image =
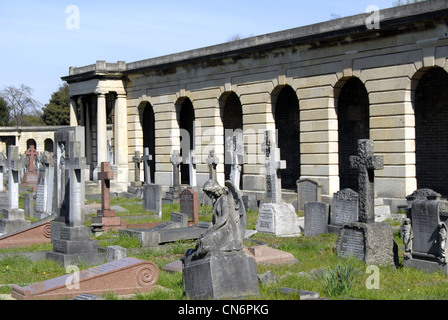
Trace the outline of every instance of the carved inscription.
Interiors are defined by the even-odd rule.
[[[274,223],[274,216],[275,212],[274,211],[271,207],[267,206],[262,206],[261,210],[260,208],[257,224],[257,230],[261,232],[272,233],[274,233],[275,228]]]
[[[360,260],[364,260],[365,256],[365,248],[364,233],[359,230],[349,228],[343,229],[342,239],[339,251],[340,255],[348,257],[355,257]]]

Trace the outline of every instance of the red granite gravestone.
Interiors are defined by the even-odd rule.
[[[97,210],[97,216],[92,219],[93,225],[102,225],[102,229],[105,231],[112,230],[124,229],[127,227],[127,223],[119,217],[115,216],[115,210],[111,210],[110,199],[110,181],[113,180],[114,176],[113,172],[110,169],[110,162],[101,162],[101,171],[98,175],[98,178],[101,182],[101,200],[102,206],[101,210]]]
[[[33,188],[33,192],[36,192],[37,188],[38,180],[38,175],[34,170],[34,158],[40,153],[35,150],[34,145],[31,145],[29,149],[25,152],[26,155],[30,157],[29,163],[28,172],[25,173],[23,179],[23,185],[26,187],[31,187]]]
[[[0,249],[8,248],[23,247],[30,246],[36,244],[40,244],[51,243],[51,222],[47,221],[34,224],[28,227],[5,235],[0,237]]]
[[[199,223],[198,212],[198,194],[192,189],[186,189],[181,192],[180,197],[180,212],[187,215],[189,220],[189,224],[191,225],[195,225]]]
[[[33,284],[25,287],[21,287],[17,285],[12,285],[12,297],[18,300],[52,300],[72,298],[83,293],[100,295],[104,293],[122,294],[126,294],[150,292],[155,288],[159,273],[158,267],[152,262],[135,258],[126,258],[122,259],[56,278]]]

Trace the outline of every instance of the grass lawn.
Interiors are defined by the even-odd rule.
[[[257,265],[257,270],[260,275],[270,270],[276,276],[276,282],[268,284],[260,284],[260,295],[252,299],[261,300],[299,300],[299,295],[281,293],[280,289],[285,287],[295,289],[319,292],[321,297],[328,297],[334,300],[359,299],[386,300],[448,300],[448,279],[443,273],[429,273],[409,268],[380,266],[372,271],[364,263],[354,259],[342,259],[337,256],[334,248],[337,238],[336,234],[325,234],[315,237],[278,238],[272,235],[257,233],[245,242],[245,246],[254,246],[260,243],[265,243],[275,248],[289,252],[297,259],[297,263],[288,265]],[[127,255],[154,262],[160,269],[158,284],[159,288],[150,293],[134,295],[131,299],[144,300],[173,300],[188,299],[183,293],[182,273],[173,274],[160,270],[163,266],[182,257],[187,249],[194,248],[196,241],[183,241],[153,248],[141,248],[138,253]],[[18,256],[13,256],[0,260],[0,293],[11,293],[10,284],[26,285],[64,275],[66,270],[54,262],[45,260],[34,262]],[[129,223],[152,222],[161,221],[151,217],[152,213],[147,212],[148,220],[132,220],[132,215],[142,215],[142,205],[136,201],[124,198],[112,199],[112,205],[120,205],[129,211],[122,214]],[[127,248],[139,248],[140,244],[137,239],[114,232],[109,232],[97,238],[100,246],[117,245]],[[0,250],[0,252],[41,251],[51,250],[51,244],[26,248]],[[199,217],[201,221],[212,221],[211,206],[200,206]],[[163,205],[162,221],[169,221],[171,211],[179,211],[179,205]],[[258,213],[250,210],[247,213],[247,229],[254,229]],[[403,246],[397,230],[394,236],[399,248],[400,264],[403,257]],[[108,294],[107,299],[114,300],[120,297]],[[82,270],[88,266],[80,266]]]

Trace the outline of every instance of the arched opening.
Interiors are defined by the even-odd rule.
[[[155,116],[153,108],[150,103],[146,103],[143,108],[142,122],[143,136],[143,143],[144,151],[147,147],[149,150],[149,155],[151,155],[153,160],[149,162],[150,173],[152,182],[155,182],[155,162],[156,158],[155,150],[156,152],[155,143]],[[148,179],[145,175],[145,181]]]
[[[288,86],[283,86],[278,93],[273,95],[274,116],[277,133],[277,146],[280,148],[281,160],[285,160],[287,165],[285,170],[282,170],[281,174],[282,188],[284,189],[297,190],[296,181],[300,178],[301,172],[300,149],[300,114],[298,97],[292,87]]]
[[[414,95],[415,127],[416,151],[416,176],[418,188],[431,188],[444,196],[448,196],[448,186],[446,182],[448,178],[448,168],[447,164],[448,151],[447,147],[448,143],[448,73],[440,67],[435,67],[424,71],[417,83]]]
[[[189,98],[183,98],[178,105],[179,106],[178,117],[178,122],[180,130],[180,144],[181,148],[180,153],[182,157],[183,162],[181,165],[181,175],[180,173],[181,184],[191,185],[190,184],[191,179],[190,174],[190,159],[191,151],[195,152],[194,151],[194,124],[195,118],[193,104]]]
[[[342,87],[336,87],[337,90],[340,90],[336,100],[337,104],[336,109],[338,120],[339,161],[339,167],[340,189],[350,188],[358,192],[358,176],[356,170],[350,168],[350,156],[357,155],[357,145],[359,139],[370,139],[369,108],[369,100],[367,91],[363,83],[357,77],[352,77],[342,83]]]
[[[48,152],[53,152],[54,150],[54,143],[52,139],[48,138],[49,139],[45,139],[44,144],[44,150]]]
[[[243,114],[241,102],[238,96],[234,92],[224,93],[220,100],[221,110],[221,119],[223,124],[224,132],[225,154],[225,162],[224,166],[225,180],[229,180],[233,161],[237,160],[239,165],[241,166],[240,179],[240,184],[238,188],[242,189],[242,179],[244,166],[243,162],[244,158],[244,149],[242,136],[243,132]],[[236,136],[236,141],[237,147],[235,160],[232,159],[233,150],[233,137]]]
[[[33,139],[28,139],[27,142],[27,150],[33,145],[35,150],[37,150],[37,144],[35,140]]]

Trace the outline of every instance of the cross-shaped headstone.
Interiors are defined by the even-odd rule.
[[[8,146],[8,176],[9,204],[9,208],[13,210],[19,208],[18,202],[19,196],[19,172],[22,168],[22,163],[19,157],[18,146]]]
[[[35,157],[39,155],[39,152],[35,150],[35,149],[34,145],[31,145],[27,151],[24,153],[30,158],[29,161],[29,166],[28,171],[30,172],[34,172],[34,169]]]
[[[208,158],[207,156],[206,162],[209,168],[209,179],[212,180],[217,180],[217,165],[219,162],[219,160],[217,156],[216,157],[215,152],[214,150],[210,150],[209,153]]]
[[[383,169],[383,156],[374,156],[374,144],[373,140],[366,139],[358,140],[358,156],[350,156],[351,168],[358,170],[359,213],[358,214],[360,222],[369,223],[375,222],[374,205],[374,170],[379,170]]]
[[[68,149],[69,154],[65,161],[65,170],[68,171],[68,180],[69,192],[66,192],[66,197],[69,197],[68,201],[65,199],[68,205],[68,217],[66,217],[66,224],[71,227],[79,227],[84,226],[84,218],[82,209],[84,205],[85,195],[84,182],[82,170],[86,168],[86,159],[81,156],[81,145],[79,141],[70,141],[70,146]]]
[[[172,155],[170,158],[170,160],[173,166],[173,187],[177,187],[180,186],[180,171],[179,167],[182,162],[182,158],[180,155],[178,150],[174,150]]]
[[[132,158],[134,163],[135,163],[135,184],[139,184],[141,183],[140,178],[140,164],[142,161],[140,154],[140,151],[135,151],[135,156]]]
[[[98,175],[98,179],[101,181],[101,210],[97,210],[98,217],[102,217],[110,214],[114,214],[114,211],[111,210],[110,197],[110,181],[114,179],[114,173],[110,169],[110,162],[101,162],[101,171]]]
[[[270,149],[270,156],[268,160],[267,158],[266,165],[266,174],[268,178],[266,182],[271,184],[267,186],[268,194],[272,199],[272,203],[277,203],[281,202],[281,174],[279,170],[286,169],[286,161],[280,159],[280,149],[275,147]]]
[[[270,131],[265,131],[264,134],[264,140],[262,146],[262,151],[264,152],[265,156],[265,157],[267,160],[270,156],[272,144],[272,132]]]
[[[144,154],[142,158],[141,158],[144,164],[145,179],[145,183],[147,184],[151,184],[151,172],[149,162],[150,161],[154,160],[153,159],[152,155],[149,154],[149,148],[145,147],[144,150]]]

